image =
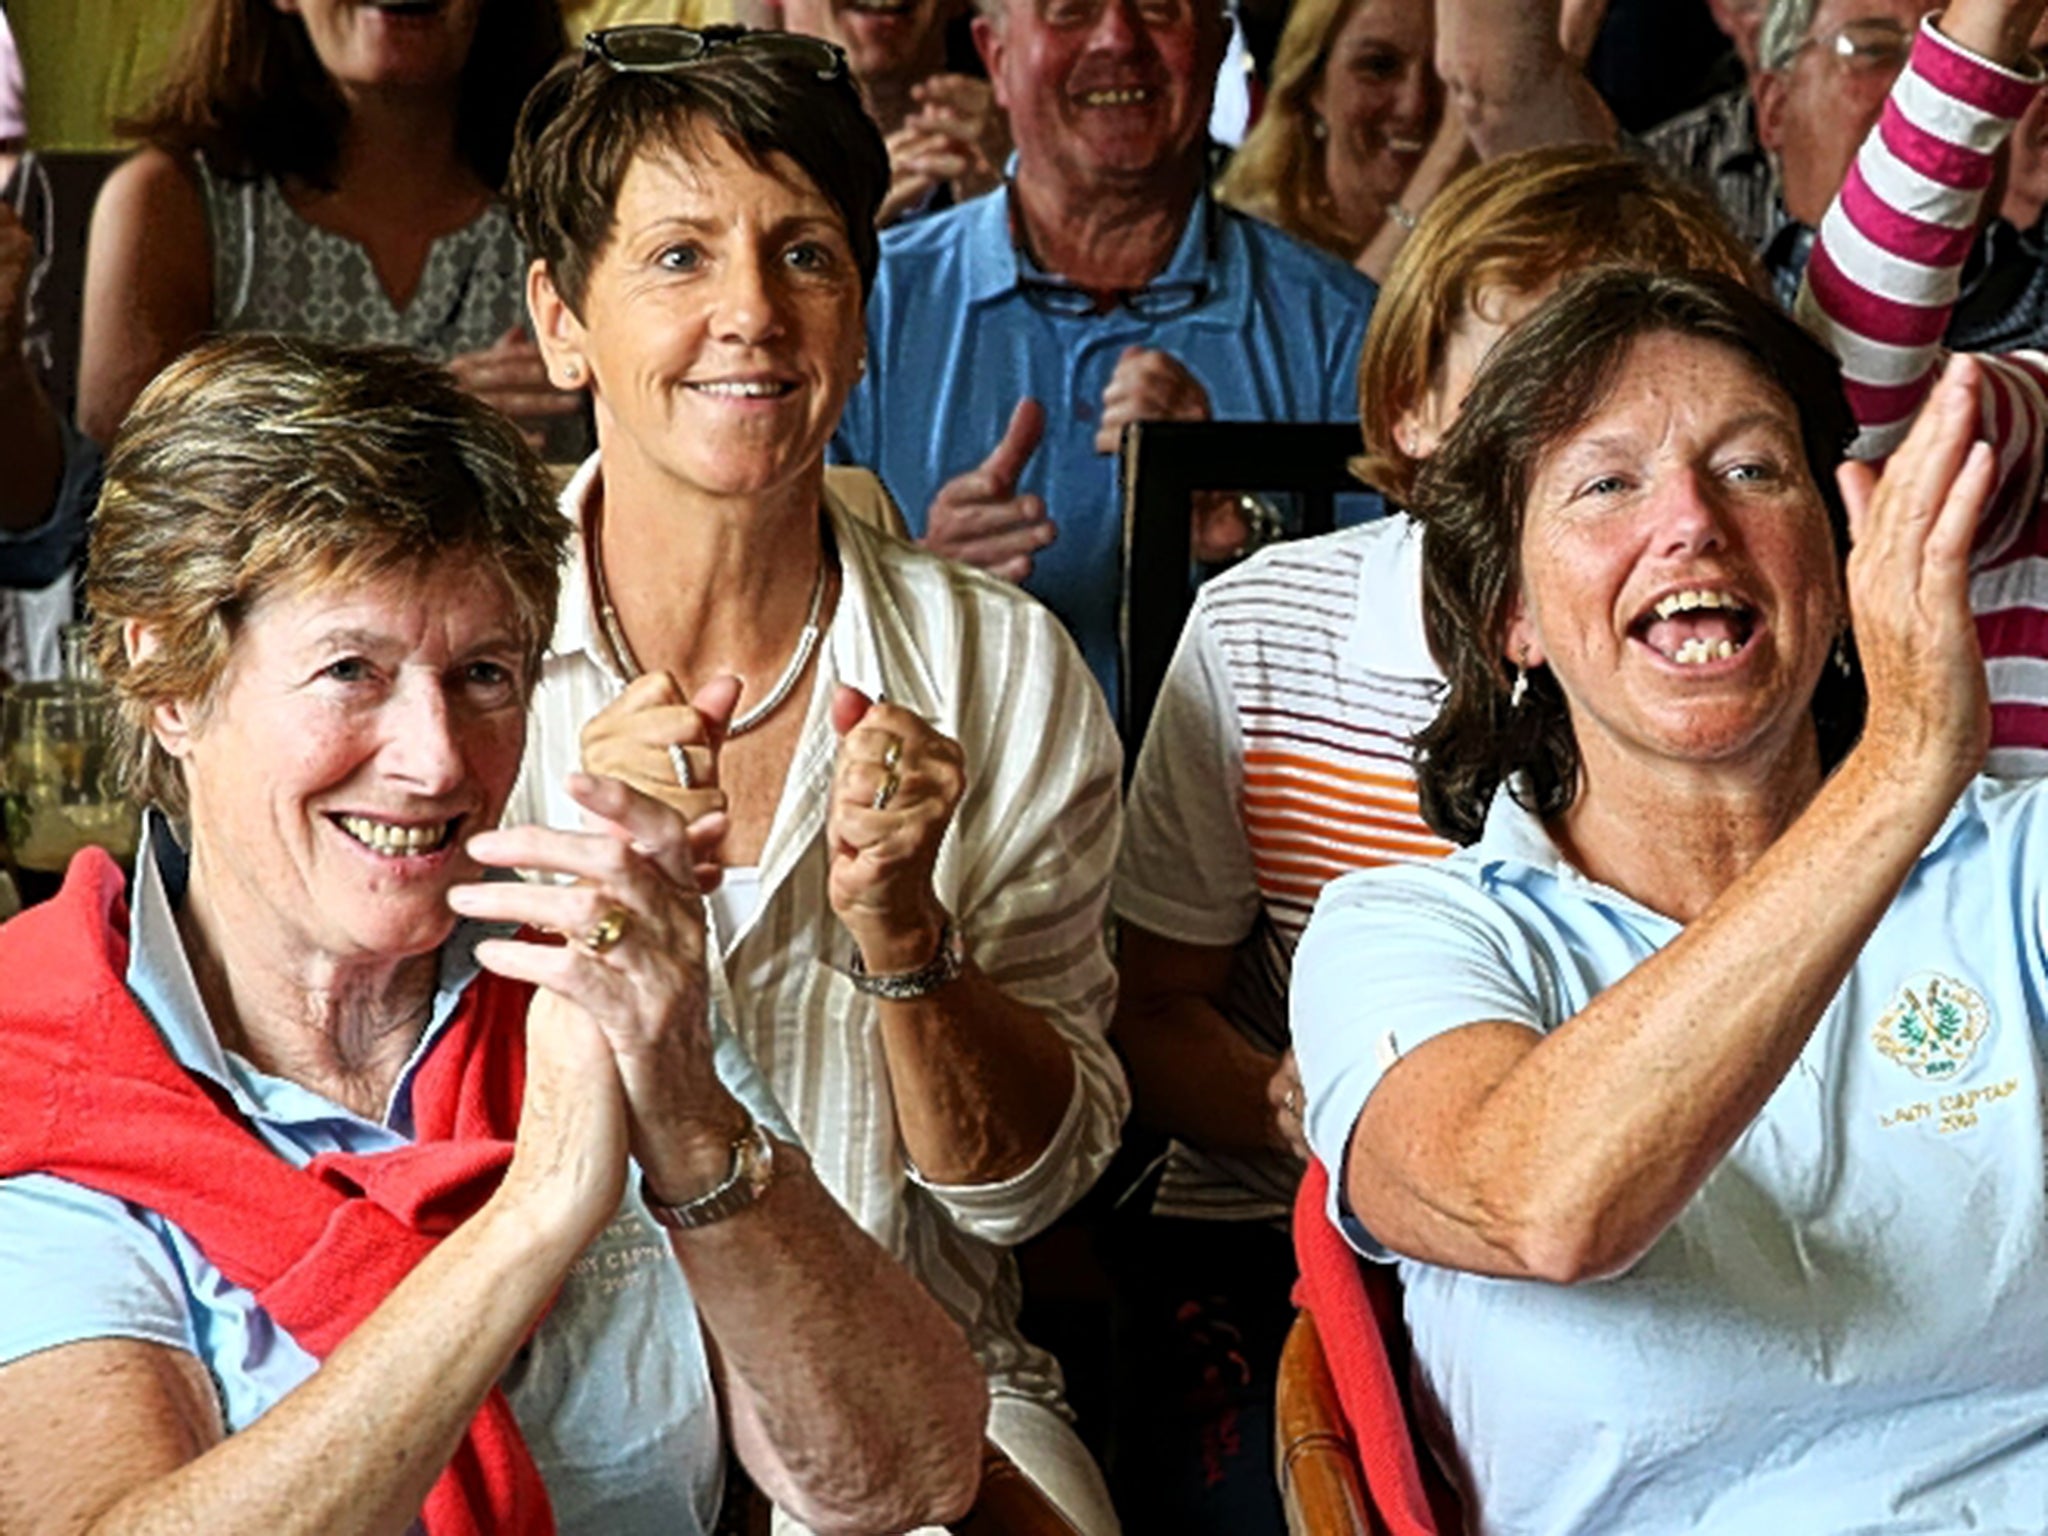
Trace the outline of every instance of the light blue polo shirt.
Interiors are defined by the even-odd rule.
[[[1030,395],[1046,409],[1046,434],[1021,476],[1018,490],[1042,496],[1060,535],[1038,555],[1028,587],[1069,627],[1114,707],[1122,527],[1115,455],[1095,450],[1102,394],[1126,346],[1161,348],[1185,365],[1207,391],[1216,420],[1355,421],[1358,358],[1377,287],[1363,274],[1267,225],[1200,198],[1153,290],[1203,295],[1188,312],[1164,319],[1144,319],[1125,308],[1079,317],[1047,313],[1024,295],[1019,276],[1045,277],[1012,246],[1006,188],[883,233],[880,273],[868,304],[869,368],[846,405],[833,456],[877,471],[919,536],[932,499],[947,481],[978,466],[998,444],[1019,398]]]
[[[571,1270],[550,1313],[502,1380],[548,1490],[559,1531],[597,1536],[702,1536],[715,1524],[724,1465],[716,1404],[693,1301],[663,1231],[644,1213],[634,1180],[616,1218]],[[198,1355],[215,1382],[229,1433],[245,1428],[315,1370],[318,1363],[258,1307],[252,1294],[224,1278],[181,1229],[156,1214],[57,1178],[32,1175],[0,1181],[0,1364],[59,1345],[103,1337],[139,1339]],[[383,1123],[370,1122],[223,1049],[210,1028],[173,917],[170,889],[182,887],[182,858],[153,822],[155,857],[140,859],[132,903],[128,986],[184,1068],[222,1087],[270,1148],[300,1167],[322,1152],[375,1153],[410,1140],[413,1078],[431,1042],[451,1020],[462,991],[478,974],[473,945],[492,930],[466,922],[442,949],[440,980],[428,1030],[400,1078]],[[716,1066],[727,1085],[780,1139],[796,1140],[742,1048],[721,1026]]]
[[[1574,1287],[1488,1278],[1400,1259],[1421,1399],[1440,1453],[1477,1497],[1478,1529],[1490,1533],[2048,1532],[2048,1156],[2044,1156],[2042,1036],[2048,1025],[2048,785],[1977,780],[1964,794],[1877,928],[1780,1088],[1669,1229],[1626,1274]],[[1310,1102],[1310,1143],[1334,1170],[1367,1097],[1389,1064],[1440,1032],[1488,1018],[1553,1029],[1675,936],[1678,925],[1582,875],[1563,860],[1539,823],[1502,794],[1477,844],[1432,867],[1391,867],[1344,877],[1326,887],[1295,959],[1292,1032]],[[1345,1216],[1360,1251],[1386,1256]]]

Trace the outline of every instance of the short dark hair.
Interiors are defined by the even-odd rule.
[[[515,224],[531,255],[544,262],[561,298],[580,315],[589,272],[612,236],[620,188],[633,161],[652,146],[687,160],[701,151],[703,132],[715,133],[758,169],[779,155],[793,162],[839,212],[867,293],[880,260],[875,218],[890,181],[886,148],[849,75],[820,81],[815,65],[775,50],[723,45],[681,68],[661,72],[619,71],[578,57],[561,62],[535,88],[518,120],[507,193]],[[744,28],[705,29],[726,40],[744,36]]]
[[[406,350],[253,334],[206,342],[172,363],[142,392],[111,446],[92,537],[87,583],[96,658],[121,708],[121,746],[126,777],[137,797],[182,817],[186,803],[182,771],[157,745],[150,727],[154,708],[175,699],[205,706],[223,675],[247,614],[266,594],[422,571],[452,555],[479,578],[502,581],[532,687],[553,626],[570,524],[555,508],[552,479],[509,419],[460,387],[446,370]],[[141,662],[126,654],[121,627],[130,619],[154,628],[162,644]]]
[[[119,135],[148,142],[179,157],[200,151],[220,174],[242,178],[294,176],[330,188],[347,109],[313,49],[302,17],[279,10],[272,0],[194,0],[172,58],[148,105],[114,124]],[[505,177],[514,121],[529,90],[567,47],[557,0],[485,0],[460,82],[456,145],[466,164],[491,187],[499,188]]]
[[[1741,284],[1717,272],[1661,273],[1607,266],[1575,277],[1500,343],[1484,365],[1451,432],[1417,478],[1414,512],[1422,523],[1426,630],[1449,687],[1438,715],[1416,738],[1421,809],[1438,834],[1465,845],[1477,840],[1496,790],[1505,783],[1528,810],[1547,819],[1566,810],[1577,794],[1580,759],[1564,697],[1547,668],[1532,669],[1522,704],[1513,706],[1501,651],[1521,578],[1520,553],[1526,501],[1540,458],[1601,408],[1634,342],[1657,332],[1700,338],[1733,349],[1785,395],[1798,414],[1806,465],[1827,511],[1838,558],[1847,557],[1847,517],[1832,474],[1856,431],[1834,358],[1787,316]],[[1848,669],[1828,668],[1812,700],[1824,766],[1838,761],[1861,729],[1865,693],[1851,653]]]

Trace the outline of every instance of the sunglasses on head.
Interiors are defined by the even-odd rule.
[[[845,54],[838,46],[824,40],[793,33],[722,26],[699,29],[676,24],[649,23],[618,26],[588,33],[584,41],[584,66],[600,61],[614,71],[625,73],[666,73],[696,65],[721,50],[735,49],[784,60],[811,69],[822,83],[844,79],[847,69]]]

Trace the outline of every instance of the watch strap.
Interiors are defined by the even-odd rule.
[[[641,1197],[651,1217],[660,1225],[675,1230],[690,1230],[719,1222],[758,1202],[772,1181],[774,1169],[774,1142],[768,1129],[750,1116],[748,1126],[732,1141],[732,1162],[724,1180],[703,1194],[681,1204],[669,1205],[659,1200],[642,1171]]]

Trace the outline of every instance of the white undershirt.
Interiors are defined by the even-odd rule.
[[[752,921],[761,903],[761,871],[759,866],[725,868],[719,886],[707,897],[716,930],[726,945],[747,924]]]

